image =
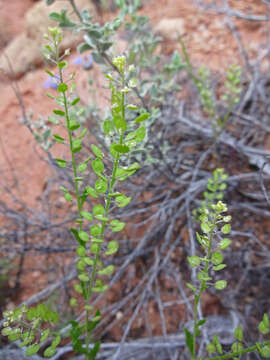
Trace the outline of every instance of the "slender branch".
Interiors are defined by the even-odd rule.
[[[83,20],[79,10],[77,6],[76,5],[74,0],[69,0],[70,3],[74,11],[78,18],[79,18],[80,22],[83,22]]]

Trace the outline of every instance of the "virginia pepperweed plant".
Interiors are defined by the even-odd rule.
[[[213,126],[217,134],[225,126],[231,109],[238,99],[241,71],[237,65],[228,69],[226,86],[227,90],[223,99],[227,104],[226,114],[221,118],[217,114],[213,93],[209,85],[207,70],[201,68],[197,77],[193,72],[188,55],[182,42],[185,62],[182,62],[178,53],[174,53],[171,64],[164,67],[164,74],[145,80],[142,75],[146,68],[150,68],[158,63],[159,59],[155,54],[156,45],[161,41],[147,32],[148,20],[144,17],[136,14],[142,1],[138,0],[131,1],[119,0],[115,2],[121,9],[120,16],[113,21],[102,26],[91,22],[91,16],[86,12],[80,13],[74,9],[78,16],[79,23],[70,20],[65,10],[58,14],[53,12],[50,17],[58,22],[60,27],[84,32],[84,42],[79,45],[79,52],[91,50],[94,61],[104,67],[111,95],[111,111],[103,123],[103,137],[110,148],[108,154],[103,153],[102,146],[92,144],[90,153],[84,159],[82,153],[84,139],[89,135],[81,120],[80,98],[75,93],[75,75],[66,76],[68,50],[61,56],[62,31],[57,27],[49,29],[49,34],[45,36],[47,43],[44,49],[44,56],[58,68],[57,73],[46,70],[57,88],[58,96],[46,93],[57,104],[53,114],[49,119],[55,126],[64,126],[65,134],[53,133],[51,129],[45,129],[46,136],[36,137],[39,142],[46,142],[45,149],[49,149],[55,142],[61,144],[69,149],[69,159],[56,158],[55,162],[61,168],[66,168],[71,171],[73,180],[73,191],[61,186],[59,190],[63,193],[65,200],[76,207],[77,219],[70,230],[77,245],[76,254],[77,280],[74,286],[74,295],[70,301],[70,307],[83,307],[83,315],[80,320],[70,320],[69,335],[75,353],[83,354],[86,360],[93,360],[97,358],[102,341],[94,339],[94,331],[102,318],[101,311],[93,306],[94,294],[107,291],[108,278],[116,270],[110,259],[118,251],[119,245],[114,238],[114,233],[122,231],[126,224],[120,219],[115,218],[113,209],[117,207],[124,208],[132,201],[131,197],[121,191],[121,183],[136,172],[140,167],[135,150],[144,145],[150,125],[161,115],[157,105],[164,100],[166,91],[177,88],[173,80],[175,74],[186,67],[199,92],[203,109],[214,121]],[[210,286],[219,291],[226,291],[227,282],[221,275],[226,267],[224,260],[224,251],[232,244],[229,238],[231,217],[223,200],[227,176],[222,169],[216,169],[209,180],[200,208],[193,212],[194,218],[199,222],[201,230],[195,234],[201,251],[186,258],[196,276],[186,285],[193,295],[193,328],[185,328],[186,345],[190,360],[201,360],[244,359],[244,355],[253,352],[264,358],[270,358],[270,340],[260,341],[251,346],[245,346],[243,327],[237,327],[234,331],[235,341],[231,346],[231,351],[223,348],[221,339],[214,335],[202,358],[198,353],[201,331],[207,319],[200,317],[199,307],[202,295]],[[5,322],[2,332],[11,341],[18,341],[25,350],[27,357],[39,353],[48,358],[55,355],[63,337],[59,325],[59,315],[43,303],[29,308],[22,306],[4,313]],[[106,52],[113,44],[111,38],[123,23],[127,14],[130,18],[125,27],[133,32],[133,37],[127,54],[110,58]],[[264,315],[258,326],[259,333],[265,337],[270,331],[268,314]],[[86,184],[86,177],[89,170],[96,176],[94,183]],[[128,101],[133,93],[143,108]],[[87,199],[91,199],[91,209]],[[55,2],[46,0],[48,4]]]

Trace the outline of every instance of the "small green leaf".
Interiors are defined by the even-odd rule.
[[[98,215],[96,215],[95,218],[96,220],[104,222],[108,222],[110,219],[109,218],[104,216],[100,214]]]
[[[260,353],[263,358],[270,358],[270,346],[268,345],[263,346],[260,350]]]
[[[92,167],[95,173],[97,174],[101,174],[104,170],[104,165],[102,161],[98,158],[96,158],[96,159],[92,161]]]
[[[99,244],[95,243],[91,243],[90,250],[93,254],[97,254],[99,250]]]
[[[234,352],[238,352],[242,350],[243,349],[243,345],[242,344],[238,342],[234,342],[231,347],[232,351]]]
[[[4,336],[9,336],[12,332],[12,328],[8,327],[7,327],[3,329],[2,328],[1,334]]]
[[[57,312],[53,311],[49,311],[48,315],[49,317],[49,321],[53,323],[53,324],[57,324],[59,320],[59,316]]]
[[[200,320],[199,320],[196,325],[198,327],[199,327],[205,324],[207,320],[204,318]]]
[[[77,307],[78,305],[78,303],[76,299],[75,298],[71,298],[69,304],[70,302],[70,306],[73,307]]]
[[[90,266],[93,266],[94,264],[94,260],[92,258],[86,257],[83,259],[86,264]]]
[[[221,265],[214,266],[213,269],[215,271],[219,271],[223,269],[228,265],[225,264],[219,264]]]
[[[269,323],[268,325],[263,321],[262,320],[259,324],[258,329],[260,333],[265,335],[269,333]]]
[[[230,246],[231,242],[231,240],[227,238],[223,238],[220,242],[218,246],[221,250],[225,250],[226,248]]]
[[[106,184],[108,183],[101,179],[98,179],[95,183],[95,189],[97,193],[104,194],[106,193],[108,185]]]
[[[217,281],[215,284],[215,288],[218,290],[221,290],[225,289],[227,285],[227,281],[223,280],[219,280],[221,281]]]
[[[200,265],[200,258],[198,256],[194,255],[195,256],[188,256],[187,258],[191,267],[196,267]]]
[[[119,232],[120,231],[125,227],[125,223],[120,221],[116,219],[114,221],[113,219],[110,223],[110,227],[111,231],[115,232]]]
[[[55,114],[59,116],[65,116],[65,112],[61,110],[54,109],[53,112]]]
[[[13,342],[14,341],[16,341],[20,339],[21,335],[18,331],[18,333],[13,332],[13,334],[12,332],[9,336],[8,334],[8,339]]]
[[[150,114],[148,113],[144,113],[140,115],[135,119],[135,123],[139,123],[144,121],[148,119],[150,116]]]
[[[55,21],[60,22],[62,18],[61,15],[55,12],[51,12],[53,13],[50,13],[49,18]],[[49,6],[50,5],[56,1],[54,0],[46,0],[46,2]],[[54,37],[56,36],[55,34]]]
[[[87,242],[89,239],[89,234],[87,232],[83,231],[79,231],[79,235],[80,239],[84,241],[85,242]]]
[[[213,253],[211,258],[212,262],[216,265],[220,265],[221,264],[223,260],[223,256],[221,252],[217,252]]]
[[[85,247],[81,246],[78,246],[77,251],[77,255],[80,257],[84,257],[86,255],[86,251]]]
[[[74,287],[74,289],[77,293],[82,294],[83,292],[83,290],[80,284],[75,284]]]
[[[51,94],[52,93],[46,92],[46,94],[50,99],[54,100],[55,98],[56,97]]]
[[[196,287],[189,283],[186,283],[186,286],[194,292],[196,292],[197,288],[196,290]]]
[[[127,145],[113,144],[113,147],[114,151],[118,152],[119,153],[128,153],[130,150],[128,146]]]
[[[78,277],[80,281],[84,282],[88,282],[89,280],[89,278],[87,274],[86,273],[82,273],[81,275],[80,273]]]
[[[269,327],[269,318],[267,313],[264,313],[262,322],[264,323],[265,327]]]
[[[54,117],[50,116],[48,116],[48,121],[55,125],[58,125],[59,123]]]
[[[119,246],[117,241],[113,240],[111,241],[107,244],[107,249],[108,249],[105,253],[105,255],[109,255],[107,256],[115,254],[118,250]]]
[[[71,103],[72,106],[75,106],[80,100],[80,98],[78,97],[74,99]]]
[[[64,195],[64,197],[67,202],[71,202],[73,199],[72,195],[70,193],[66,192]]]
[[[113,119],[113,123],[115,127],[117,130],[122,132],[123,133],[125,132],[127,128],[127,124],[125,120],[123,120],[123,118],[119,116],[115,116]]]
[[[104,240],[100,238],[93,237],[92,239],[91,237],[91,243],[94,243],[99,244],[103,243]]]
[[[197,276],[199,281],[202,282],[207,281],[211,281],[212,279],[208,274],[203,272],[204,271],[200,271]]]
[[[55,337],[51,345],[53,347],[57,347],[59,344],[61,340],[61,338],[59,335]]]
[[[77,269],[80,271],[84,271],[86,266],[86,265],[83,259],[81,259],[77,261]]]
[[[62,143],[66,140],[64,138],[57,134],[53,134],[53,135],[55,139],[58,143]]]
[[[184,328],[186,343],[187,346],[189,350],[191,355],[193,356],[194,354],[194,350],[193,337],[191,332],[185,328]]]
[[[202,247],[207,247],[208,245],[208,238],[202,235],[200,235],[197,231],[196,233],[196,238],[199,243]]]
[[[136,132],[135,131],[131,131],[133,132],[128,133],[125,138],[125,142],[130,141],[128,140],[133,140],[136,136]]]
[[[93,152],[97,157],[97,158],[102,159],[104,156],[103,152],[95,145],[93,144],[92,143],[91,148]],[[103,171],[102,169],[101,173]]]
[[[40,343],[44,342],[48,337],[50,333],[50,329],[45,329],[47,330],[42,331],[40,341]]]
[[[87,170],[87,164],[83,163],[81,163],[78,167],[78,171],[81,172],[83,172]]]
[[[27,310],[26,317],[28,321],[31,321],[37,318],[38,314],[38,312],[36,308],[32,307],[31,307]]]
[[[86,186],[85,190],[87,194],[94,198],[98,198],[98,195],[95,189],[90,186]]]
[[[71,131],[74,131],[80,127],[80,124],[78,123],[74,120],[73,119],[70,123],[69,128]]]
[[[66,168],[67,164],[67,161],[59,158],[55,159],[59,167],[64,168]]]
[[[116,196],[115,201],[118,207],[124,207],[129,204],[130,200],[131,202],[131,197],[128,197],[123,194],[120,194]]]
[[[218,335],[215,334],[213,337],[212,343],[215,345],[219,354],[222,354],[223,352],[222,346],[218,338]]]
[[[101,341],[97,341],[92,349],[91,348],[90,355],[90,359],[94,359],[92,360],[96,359],[96,356],[99,350],[101,343]]]
[[[95,237],[95,238],[100,236],[102,231],[101,227],[97,224],[95,225],[94,225],[90,228],[90,232],[93,237]]]
[[[231,230],[231,225],[229,224],[225,224],[221,229],[222,233],[224,234],[228,234]]]
[[[46,69],[45,68],[45,72],[53,78],[55,78],[55,76],[50,70]]]
[[[84,218],[90,221],[94,220],[93,219],[93,218],[92,214],[88,212],[82,211],[81,214]]]
[[[98,271],[99,276],[100,275],[104,275],[109,276],[113,274],[114,270],[114,265],[110,265]]]
[[[32,344],[34,345],[30,345],[27,349],[26,352],[26,356],[31,356],[35,354],[39,351],[39,344]]]
[[[112,122],[108,120],[106,120],[105,122],[104,120],[103,128],[105,135],[109,136],[110,135],[114,132],[114,126]]]
[[[135,136],[136,142],[142,142],[144,139],[146,134],[146,130],[145,127],[142,126],[140,127],[136,130],[136,138]]]
[[[211,344],[207,344],[206,349],[207,351],[210,355],[216,352],[216,346],[214,344],[210,343]]]
[[[95,286],[93,289],[93,292],[101,293],[106,291],[108,287],[108,285],[104,285],[103,281],[101,281],[103,280],[98,278],[96,281]]]
[[[129,110],[138,110],[138,106],[133,104],[128,104],[127,107]]]
[[[64,93],[65,92],[69,89],[68,88],[67,84],[63,83],[59,84],[57,88],[58,92]]]
[[[113,144],[111,144],[109,151],[110,149],[110,155],[111,153],[112,157],[116,157],[118,153],[116,151],[114,148],[115,144],[116,145],[114,142]]]
[[[67,66],[68,65],[67,61],[62,61],[58,63],[58,68],[61,69]]]
[[[201,224],[201,228],[204,233],[209,233],[211,230],[210,226],[205,222],[202,222]]]
[[[243,341],[243,331],[242,327],[237,327],[234,331],[234,335],[237,340],[241,342]]]
[[[49,347],[45,350],[44,355],[44,356],[48,358],[54,356],[56,352],[56,349],[53,347]]]
[[[79,147],[73,147],[72,149],[72,153],[76,153],[80,151],[82,148],[82,146],[77,146]]]
[[[99,215],[103,215],[105,214],[105,210],[103,206],[100,204],[96,204],[98,205],[94,205],[93,210],[93,215],[95,216]]]

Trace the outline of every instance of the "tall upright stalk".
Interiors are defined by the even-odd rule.
[[[76,130],[80,128],[80,124],[70,113],[71,107],[78,103],[79,99],[72,100],[67,95],[69,88],[64,79],[63,68],[67,65],[59,55],[59,45],[61,41],[61,34],[59,29],[51,29],[52,45],[46,46],[49,53],[49,59],[53,61],[59,69],[58,81],[58,91],[61,95],[57,98],[57,103],[63,106],[64,110],[54,110],[55,114],[64,117],[68,136],[67,142],[69,146],[78,216],[79,229],[73,232],[79,244],[77,251],[79,258],[77,265],[80,284],[76,286],[75,290],[83,295],[85,304],[85,323],[83,327],[85,334],[85,344],[80,343],[79,337],[82,327],[73,321],[74,342],[77,346],[77,350],[85,355],[86,360],[94,359],[98,350],[100,342],[96,343],[94,348],[91,344],[92,332],[100,318],[100,312],[96,310],[96,315],[91,315],[93,308],[91,304],[93,292],[102,292],[106,290],[106,286],[100,276],[110,275],[114,271],[114,266],[110,265],[104,268],[101,259],[105,233],[109,227],[111,231],[121,231],[125,224],[116,219],[109,220],[112,200],[116,206],[123,207],[127,205],[131,199],[125,195],[114,190],[119,175],[125,178],[131,175],[139,168],[135,163],[130,169],[120,169],[120,159],[121,155],[127,155],[134,143],[142,141],[145,135],[145,128],[141,126],[129,135],[129,142],[125,140],[127,129],[127,123],[125,118],[126,94],[130,90],[126,85],[129,73],[126,69],[126,59],[122,56],[115,58],[112,63],[117,70],[117,75],[115,79],[108,75],[112,96],[112,121],[106,123],[108,130],[104,124],[104,130],[106,134],[113,132],[113,142],[110,148],[110,152],[113,159],[112,174],[104,173],[105,167],[103,160],[104,154],[96,145],[92,145],[92,150],[96,158],[91,162],[92,168],[98,179],[95,184],[95,188],[88,186],[80,193],[79,183],[83,181],[83,177],[77,175],[80,170],[77,164],[75,154],[82,149],[81,140],[83,132],[78,136]],[[93,206],[93,213],[83,210],[83,205],[88,195],[97,198],[102,197],[101,203]],[[116,241],[112,241],[107,244],[106,256],[116,252],[118,248]],[[90,227],[90,234],[82,227],[85,219],[95,224]],[[147,118],[150,114],[144,113],[138,117],[138,123]],[[62,168],[68,164],[62,159],[56,159]],[[55,135],[60,143],[66,140],[59,135]],[[83,169],[86,169],[86,163],[91,159],[89,158],[83,162]],[[72,195],[68,194],[67,200],[72,201]],[[72,298],[72,304],[76,306],[76,300]],[[133,110],[138,108],[133,106]]]

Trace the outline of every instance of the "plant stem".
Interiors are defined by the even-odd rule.
[[[91,275],[89,286],[86,298],[87,305],[92,295],[92,290],[94,286],[95,282],[96,275],[97,269],[97,264],[100,254],[101,248],[101,244],[99,244],[98,247],[97,251],[95,255],[94,262]],[[117,154],[114,163],[112,177],[109,188],[108,194],[106,200],[105,213],[105,217],[107,217],[110,207],[111,200],[111,196],[110,194],[112,193],[114,184],[116,180],[116,172],[118,164],[119,158],[119,154]],[[89,321],[88,319],[89,315],[89,310],[87,310],[86,313],[86,347],[88,350],[90,342],[90,337],[91,333],[88,329],[88,325]],[[102,238],[104,234],[106,223],[107,222],[103,221],[102,226],[100,238]],[[123,140],[123,136],[121,136],[120,143],[121,145]],[[89,359],[87,355],[86,356],[86,360],[88,360]]]
[[[219,360],[228,359],[240,356],[241,355],[245,354],[258,350],[258,347],[261,346],[270,346],[270,340],[264,343],[255,345],[241,350],[237,352],[233,352],[228,354],[217,356],[204,359],[207,360]]]
[[[70,121],[68,107],[67,98],[64,92],[63,94],[64,105],[65,113],[66,125],[68,132],[69,140],[69,144],[71,155],[71,159],[73,172],[73,176],[75,187],[75,191],[78,211],[79,215],[79,219],[82,219],[81,211],[82,207],[82,204],[80,196],[79,189],[78,181],[76,181],[77,175],[78,175],[75,157],[73,150],[73,143],[72,132],[70,129]],[[86,310],[86,330],[87,336],[86,335],[87,343],[86,341],[87,350],[89,347],[90,339],[90,335],[88,330],[89,326],[89,310]],[[63,76],[62,69],[60,69],[59,72],[60,82],[63,83]],[[88,304],[89,297],[87,292],[87,294],[83,297],[85,298],[85,302]],[[80,227],[80,232],[82,229],[82,223],[81,221],[79,225]],[[88,356],[86,353],[86,360],[88,360]],[[95,259],[96,260],[95,265],[96,268],[96,264],[97,260]]]
[[[110,183],[109,188],[105,202],[105,218],[108,214],[110,209],[111,200],[111,196],[116,180],[116,173],[118,166],[120,155],[118,152],[114,161],[112,175]],[[94,262],[91,275],[89,286],[86,299],[86,303],[88,303],[92,295],[93,289],[95,282],[97,269],[97,265],[100,254],[102,244],[98,244],[98,248],[94,258]],[[90,331],[88,331],[88,320],[89,312],[87,309],[86,314],[86,348],[89,349],[90,339]],[[122,93],[121,100],[122,114],[122,118],[125,119],[125,95],[126,94]],[[106,221],[102,221],[102,224],[100,238],[103,238],[106,225]],[[122,133],[119,140],[119,145],[123,145],[123,140],[124,134]],[[120,75],[122,76],[122,88],[125,84],[125,80],[124,75]],[[86,354],[86,360],[90,359]]]
[[[202,294],[205,290],[207,288],[205,280],[202,280],[198,295],[195,295],[195,299],[193,309],[194,316],[193,335],[193,353],[191,359],[192,360],[196,360],[196,348],[197,330],[198,312],[198,307],[200,300]],[[214,226],[210,232],[208,248],[207,253],[207,260],[210,260],[212,251],[212,245],[214,233],[214,229],[215,227]],[[209,262],[211,261],[206,261],[204,267],[203,272],[206,276],[208,274],[209,266]],[[213,222],[216,226],[216,217],[215,215]]]
[[[73,172],[73,177],[75,185],[75,190],[77,205],[80,219],[81,217],[81,202],[80,198],[78,181],[76,181],[77,175],[77,169],[76,165],[75,156],[73,152],[73,145],[72,132],[70,129],[70,123],[68,107],[67,100],[65,93],[63,93],[64,106],[65,110],[66,127],[67,127],[69,139],[69,143],[71,155],[71,159]],[[63,83],[63,77],[62,70],[61,68],[59,72],[60,78],[60,82]],[[81,228],[81,223],[80,226]]]
[[[78,18],[79,18],[80,22],[83,22],[83,20],[79,10],[76,5],[74,1],[75,0],[69,0],[70,3],[74,11]]]

